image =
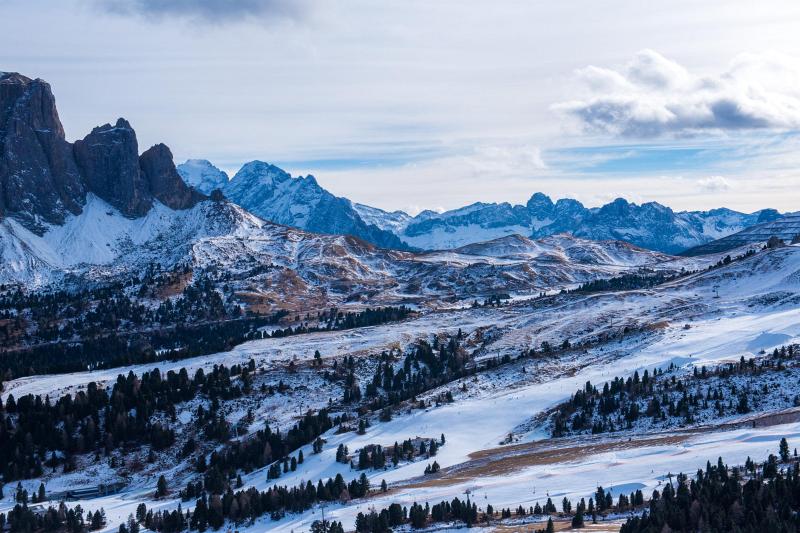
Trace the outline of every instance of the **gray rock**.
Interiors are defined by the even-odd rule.
[[[188,186],[183,180],[175,167],[170,149],[165,144],[158,144],[145,151],[139,158],[140,166],[148,185],[150,194],[156,199],[165,205],[173,209],[186,209],[192,207],[198,202],[206,198],[203,194]]]
[[[61,224],[68,213],[79,214],[85,199],[85,189],[72,154],[72,147],[65,139],[64,131],[56,110],[55,101],[49,85],[41,79],[33,80],[16,73],[0,74],[0,215],[14,215],[23,225],[40,234],[44,228],[43,223]]]
[[[142,216],[148,212],[152,205],[152,196],[146,179],[140,170],[137,138],[133,129],[125,119],[119,118],[114,126],[107,124],[95,128],[82,140],[75,141],[74,150],[76,160],[87,185],[87,189],[118,209],[127,216],[134,217]]]

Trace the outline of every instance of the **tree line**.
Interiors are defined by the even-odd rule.
[[[790,345],[775,349],[772,355],[758,360],[741,358],[738,363],[726,363],[713,368],[695,367],[692,374],[681,377],[675,375],[676,368],[672,365],[666,371],[656,368],[652,374],[646,369],[641,377],[638,372],[627,378],[617,377],[603,385],[602,389],[588,382],[555,411],[551,423],[551,435],[556,437],[589,432],[593,434],[630,429],[641,419],[652,425],[678,425],[695,423],[699,419],[719,418],[724,416],[749,413],[762,398],[774,394],[763,380],[767,376],[780,377],[795,356],[796,346]],[[796,395],[791,402],[799,401]]]
[[[131,372],[126,375],[119,375],[110,392],[93,381],[75,394],[66,394],[53,403],[48,396],[26,395],[17,399],[10,393],[5,403],[0,400],[0,470],[5,481],[42,476],[44,466],[55,468],[62,464],[66,472],[74,469],[74,455],[92,451],[108,453],[127,443],[150,444],[153,450],[164,449],[174,443],[174,430],[151,419],[155,413],[162,412],[174,417],[176,405],[202,394],[213,400],[234,398],[242,394],[248,388],[251,374],[255,369],[255,362],[251,360],[247,365],[215,365],[208,373],[199,368],[191,379],[186,368],[164,374],[158,369],[143,373],[140,378]],[[231,380],[236,376],[240,377],[237,384]]]

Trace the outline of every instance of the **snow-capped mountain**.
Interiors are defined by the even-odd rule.
[[[397,236],[364,220],[349,200],[335,196],[320,186],[313,176],[295,177],[276,166],[260,161],[246,163],[229,182],[226,175],[207,161],[191,160],[178,166],[179,171],[189,183],[202,192],[209,193],[216,188],[220,189],[227,198],[262,218],[274,222],[313,232],[355,236],[379,246],[397,249],[409,248]]]
[[[588,208],[577,200],[566,198],[555,201],[541,193],[535,193],[524,206],[507,203],[478,203],[441,213],[426,210],[413,217],[402,211],[389,212],[335,196],[322,187],[313,176],[295,177],[274,165],[258,161],[248,163],[229,181],[226,174],[205,160],[190,160],[178,166],[179,172],[189,184],[207,195],[219,188],[232,201],[266,220],[314,232],[358,236],[378,246],[400,249],[437,250],[450,249],[511,235],[539,238],[560,233],[567,233],[593,240],[622,240],[648,249],[669,253],[676,253],[735,233],[755,224],[774,220],[782,216],[774,210],[767,209],[748,214],[723,208],[706,211],[675,211],[654,201],[638,205],[621,198],[600,207]]]
[[[782,240],[786,243],[795,241],[800,235],[800,213],[790,213],[776,220],[760,223],[730,235],[687,250],[681,255],[694,256],[725,252],[732,249],[750,244],[766,242],[773,236]]]
[[[229,182],[229,176],[223,171],[211,164],[209,161],[201,159],[190,159],[176,167],[178,172],[186,183],[190,186],[203,193],[209,195],[215,190],[223,190]]]
[[[186,210],[175,210],[157,202],[144,217],[130,218],[103,200],[90,193],[81,213],[67,216],[63,225],[48,225],[41,235],[31,231],[10,216],[0,221],[0,283],[23,284],[29,288],[56,284],[60,286],[131,279],[154,263],[167,271],[182,266],[219,280],[238,293],[246,305],[301,309],[351,302],[378,303],[425,303],[468,299],[501,293],[530,294],[549,287],[566,286],[641,268],[678,270],[695,266],[697,260],[675,258],[619,242],[593,242],[566,235],[551,236],[537,242],[514,235],[448,252],[415,253],[379,248],[354,237],[311,233],[262,220],[227,200],[205,200]]]
[[[776,211],[769,209],[747,214],[725,209],[677,212],[654,201],[638,205],[620,198],[599,208],[587,208],[575,199],[560,199],[555,202],[542,193],[535,193],[524,206],[505,203],[477,203],[461,208],[440,213],[425,211],[414,217],[405,217],[356,204],[356,210],[377,226],[396,233],[403,241],[414,247],[422,249],[447,249],[508,235],[517,234],[536,238],[561,233],[567,233],[594,240],[623,240],[642,247],[667,253],[676,253],[691,247],[723,237],[758,223],[772,220],[781,217]]]

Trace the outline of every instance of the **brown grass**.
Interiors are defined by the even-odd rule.
[[[549,440],[484,450],[470,454],[470,461],[444,469],[434,478],[422,479],[405,487],[412,488],[447,486],[469,481],[476,478],[490,476],[497,476],[514,473],[525,467],[563,463],[574,461],[578,457],[584,457],[611,451],[616,451],[649,446],[676,445],[688,439],[689,435],[670,434],[646,439],[608,441],[580,444],[576,439],[567,439]]]
[[[438,475],[419,478],[403,487],[408,488],[415,488],[448,486],[466,482],[482,477],[512,474],[526,467],[573,462],[577,458],[590,456],[611,451],[621,451],[631,449],[656,446],[673,446],[683,443],[695,435],[716,431],[734,430],[744,427],[766,427],[800,420],[800,408],[793,408],[777,413],[767,413],[728,423],[675,430],[642,437],[627,435],[617,437],[601,436],[586,436],[544,440],[477,451],[469,455],[469,461],[443,469]]]

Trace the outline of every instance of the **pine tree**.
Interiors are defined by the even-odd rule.
[[[159,476],[157,483],[157,488],[155,496],[157,498],[161,498],[167,494],[167,483],[164,475],[163,474]]]
[[[571,524],[572,528],[580,528],[584,527],[584,512],[583,505],[579,504],[577,507],[576,513],[572,520]]]
[[[788,462],[790,455],[789,446],[787,441],[784,436],[780,441],[779,446],[779,454],[783,462]]]

